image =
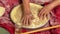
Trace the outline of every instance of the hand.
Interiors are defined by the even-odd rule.
[[[54,0],[53,2],[47,5],[40,11],[38,15],[40,18],[40,19],[44,19],[42,18],[49,16],[48,14],[50,13],[52,16],[55,16],[51,11],[53,8],[59,5],[60,5],[60,0]]]
[[[24,13],[22,16],[22,25],[29,26],[31,23],[30,22],[33,18],[31,13],[26,14],[28,13]]]
[[[38,14],[38,15],[40,19],[44,19],[44,17],[48,17],[51,13],[52,14],[51,10],[54,9],[50,6],[52,5],[46,5]],[[49,13],[50,13],[50,14],[49,15]]]

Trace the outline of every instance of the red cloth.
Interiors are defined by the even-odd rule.
[[[3,4],[5,7],[6,8],[6,11],[5,14],[3,15],[3,17],[8,17],[9,19],[11,18],[9,18],[10,10],[12,10],[13,7],[19,4],[20,2],[18,2],[18,0],[0,0],[1,1],[3,2]],[[55,14],[56,16],[55,20],[57,21],[54,23],[50,25],[55,26],[53,24],[57,25],[56,24],[60,24],[60,6],[58,6],[54,9],[54,12],[57,12]],[[60,28],[52,29],[51,31],[37,32],[37,33],[33,33],[33,34],[51,34],[52,33],[52,34],[60,34]],[[26,29],[22,29],[22,32],[31,31]],[[47,24],[48,26],[46,26],[47,27],[49,26],[49,24]],[[2,6],[1,3],[0,6]],[[22,1],[20,0],[20,1]],[[55,24],[55,23],[57,23]],[[16,32],[14,31],[14,32]]]
[[[56,16],[57,17],[55,18],[60,20],[60,5],[58,6],[54,9],[54,11]]]
[[[55,22],[52,22],[51,26],[52,24],[52,26],[56,25],[60,25],[60,5],[54,8],[55,18]],[[60,28],[58,28],[50,30],[52,31],[52,34],[60,34]]]

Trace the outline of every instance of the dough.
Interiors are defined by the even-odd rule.
[[[4,7],[0,7],[0,18],[5,12],[5,8]]]

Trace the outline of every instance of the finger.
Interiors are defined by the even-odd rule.
[[[47,17],[47,12],[45,10],[42,16],[42,20],[45,19],[46,15]]]
[[[28,23],[30,26],[31,22],[31,18],[29,18]]]
[[[46,17],[47,17],[48,20],[50,18],[50,14],[48,13]]]
[[[25,22],[26,26],[30,25],[28,23],[28,18],[26,18],[26,24]]]
[[[41,14],[40,14],[39,18],[41,19],[43,17],[43,13]]]
[[[45,19],[46,15],[47,14],[43,12],[41,15],[40,19],[43,20]]]
[[[24,19],[23,17],[21,20],[22,25],[23,25]]]
[[[42,13],[40,13],[39,17],[42,21],[43,17],[43,13],[44,15],[43,11]]]
[[[24,18],[23,23],[24,27],[26,23],[26,18]]]
[[[47,9],[46,11],[45,9],[44,18],[48,18],[49,11]]]
[[[38,16],[40,17],[44,12],[43,13],[44,9],[43,9],[39,12]]]
[[[52,12],[50,12],[50,16],[52,16]]]
[[[24,25],[24,18],[22,21],[22,25]]]
[[[52,14],[50,15],[54,17],[55,16],[53,12],[49,12]]]
[[[45,12],[42,17],[42,21],[46,16]]]
[[[25,24],[23,25],[27,26],[28,24],[27,20],[28,18],[26,16],[25,20]]]
[[[48,19],[48,14],[46,14],[46,18]]]
[[[39,16],[41,17],[38,19],[42,20],[43,18],[43,16]]]
[[[42,18],[43,18],[46,12],[46,9],[42,10],[42,13],[39,15],[42,16]]]

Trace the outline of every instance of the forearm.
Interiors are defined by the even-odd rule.
[[[30,9],[29,0],[22,0],[23,2],[24,13],[30,13]]]
[[[60,1],[56,0],[54,1],[49,4],[52,9],[59,5],[60,5]]]

